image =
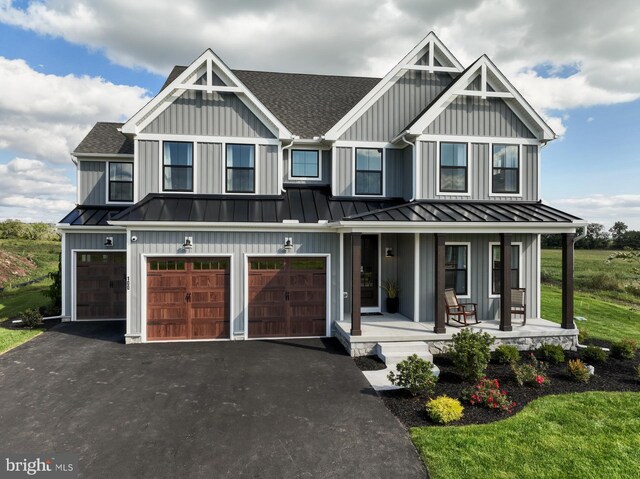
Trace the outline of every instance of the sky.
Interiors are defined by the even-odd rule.
[[[434,31],[465,67],[486,53],[561,137],[542,149],[541,196],[545,202],[608,228],[618,219],[640,231],[640,67],[640,2],[629,0],[569,0],[456,0],[337,0],[309,1],[277,0],[135,0],[60,0],[22,1],[0,0],[0,219],[17,218],[27,221],[58,222],[75,204],[75,170],[70,154],[96,121],[124,121],[157,93],[173,64],[189,64],[209,47],[231,68],[306,73],[324,73],[382,77],[430,31]]]

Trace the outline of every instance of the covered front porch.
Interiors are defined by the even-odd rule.
[[[451,325],[447,327],[445,333],[435,333],[435,322],[416,322],[400,314],[383,313],[375,316],[366,316],[361,319],[361,335],[351,335],[352,325],[350,315],[334,324],[334,334],[352,356],[376,355],[378,344],[404,342],[425,342],[433,355],[446,351],[453,337],[462,328]],[[529,318],[524,326],[521,320],[513,320],[513,330],[507,331],[500,330],[500,320],[487,320],[466,327],[473,331],[490,333],[496,340],[495,345],[504,344],[514,345],[521,350],[530,350],[546,343],[559,344],[565,349],[576,349],[578,330],[562,328],[559,324],[540,318]]]

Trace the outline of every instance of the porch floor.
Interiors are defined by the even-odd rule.
[[[335,322],[335,333],[341,341],[353,354],[355,350],[367,349],[371,343],[413,341],[425,341],[431,343],[437,343],[450,341],[454,335],[464,328],[453,326],[454,322],[447,326],[445,334],[437,334],[433,332],[435,322],[415,322],[403,315],[385,313],[379,316],[363,316],[361,320],[362,336],[354,336],[350,334],[351,325],[350,316],[346,315],[344,321]],[[539,340],[545,343],[545,338],[564,339],[577,344],[578,329],[567,330],[562,328],[559,324],[540,318],[533,318],[527,319],[527,324],[522,327],[522,320],[514,318],[512,322],[513,330],[508,332],[499,330],[499,320],[485,320],[478,324],[468,326],[472,331],[487,332],[499,340],[498,342],[526,344],[525,339]]]

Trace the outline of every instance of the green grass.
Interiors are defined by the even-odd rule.
[[[605,301],[592,294],[576,292],[574,296],[574,304],[575,316],[587,317],[587,321],[575,321],[579,329],[587,331],[589,337],[612,341],[616,341],[627,338],[632,338],[640,341],[640,311],[632,307]],[[541,317],[559,323],[561,322],[561,288],[543,283],[541,290]]]
[[[0,239],[0,250],[16,254],[29,259],[36,264],[36,268],[26,277],[15,278],[11,283],[21,283],[39,277],[45,276],[50,272],[57,271],[58,265],[59,254],[61,250],[61,241],[55,241],[27,240],[11,239]]]
[[[503,478],[538,479],[572,477],[581,478],[605,477],[609,479],[640,477],[640,393],[611,393],[592,392],[557,396],[547,396],[533,401],[515,416],[506,420],[484,425],[411,428],[411,436],[433,479],[456,478]]]

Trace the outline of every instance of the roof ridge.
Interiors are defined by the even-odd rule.
[[[329,77],[346,78],[357,79],[376,80],[381,81],[382,77],[361,76],[338,74],[309,73],[299,72],[292,72],[272,71],[262,70],[240,69],[231,69],[232,72],[265,73],[270,74],[289,75],[308,76]]]

